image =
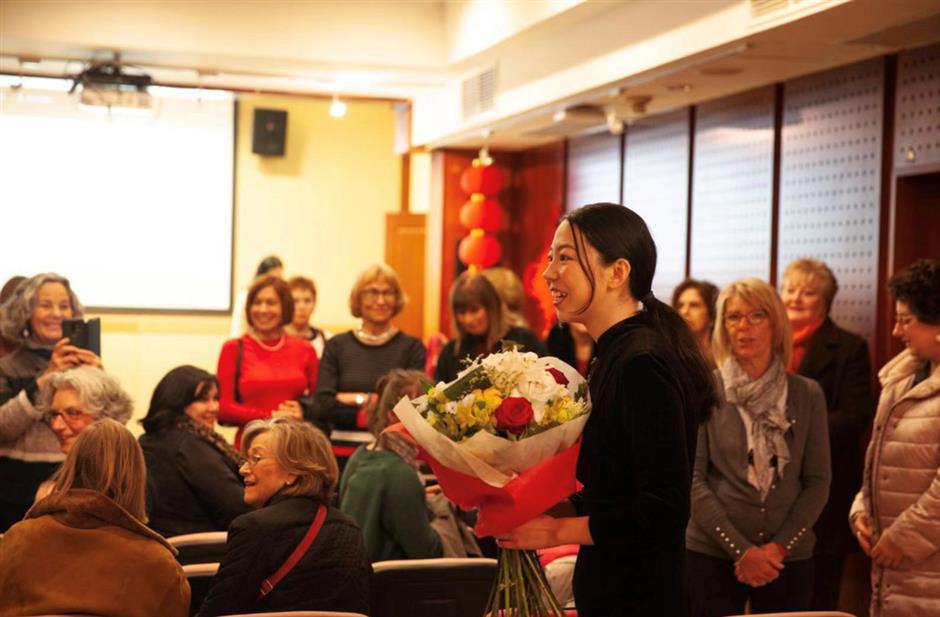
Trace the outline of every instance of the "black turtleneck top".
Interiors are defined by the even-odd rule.
[[[678,616],[683,613],[684,536],[690,510],[690,485],[698,425],[692,402],[700,400],[668,340],[653,325],[650,315],[643,311],[610,327],[596,343],[597,358],[588,380],[594,409],[584,429],[576,474],[584,489],[571,498],[581,516],[587,515],[594,546],[581,546],[574,577],[574,590],[579,616],[640,615]]]

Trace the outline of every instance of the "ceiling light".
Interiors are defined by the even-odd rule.
[[[334,95],[332,102],[330,106],[329,111],[330,115],[335,118],[341,118],[345,116],[347,111],[347,105],[338,98],[338,95]]]

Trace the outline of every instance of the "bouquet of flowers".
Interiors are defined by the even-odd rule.
[[[401,399],[394,410],[401,423],[414,438],[437,477],[444,494],[463,509],[480,509],[475,529],[478,535],[498,535],[509,531],[546,510],[576,491],[575,469],[580,445],[580,436],[591,409],[587,383],[577,371],[560,360],[512,349],[474,360],[450,384],[440,383],[415,400]],[[511,609],[519,617],[563,614],[543,575],[536,557],[531,552],[500,549],[497,578],[488,603],[488,611],[495,616]]]

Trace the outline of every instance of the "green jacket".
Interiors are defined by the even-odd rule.
[[[371,451],[361,445],[349,460],[342,475],[340,486],[340,509],[354,519],[362,530],[369,559],[373,562],[400,559],[434,558],[442,555],[441,539],[429,524],[430,514],[426,505],[424,489],[414,470],[395,453],[381,450]]]

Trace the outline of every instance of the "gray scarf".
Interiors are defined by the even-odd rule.
[[[776,457],[776,471],[782,476],[791,456],[784,436],[791,424],[783,410],[778,408],[777,404],[786,386],[786,373],[780,357],[775,357],[767,371],[757,379],[753,379],[745,372],[734,358],[730,356],[721,368],[726,400],[742,408],[752,420],[751,433],[753,445],[748,468],[748,482],[760,492],[763,501],[766,497],[774,478],[775,467],[771,465],[772,458]]]

